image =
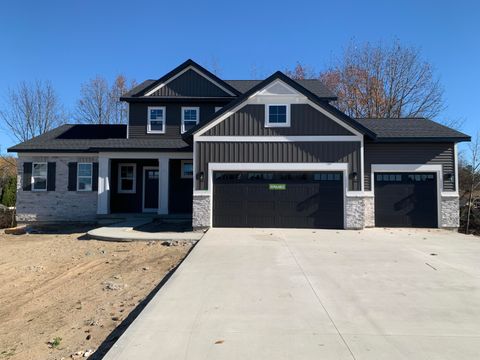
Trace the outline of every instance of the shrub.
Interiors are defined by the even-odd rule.
[[[16,177],[9,177],[4,186],[2,192],[0,202],[2,204],[9,207],[15,206],[16,202],[16,193],[17,181]]]

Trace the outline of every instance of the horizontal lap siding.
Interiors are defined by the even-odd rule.
[[[152,103],[148,104],[142,103],[131,103],[129,110],[129,126],[128,128],[129,138],[145,138],[150,139],[154,138],[161,139],[181,138],[181,107],[200,107],[200,123],[211,118],[215,111],[215,107],[222,107],[224,104],[218,102],[205,104],[206,103],[190,103],[179,104],[165,103]],[[148,108],[150,106],[166,106],[166,128],[165,134],[147,134]]]
[[[365,143],[365,190],[371,190],[371,164],[437,164],[442,165],[444,178],[443,190],[448,191],[455,191],[455,181],[453,176],[451,180],[445,180],[445,175],[450,173],[454,174],[455,170],[454,159],[454,143],[413,143],[409,144],[405,143]]]
[[[274,136],[297,135],[327,135],[332,136],[336,135],[347,136],[353,134],[342,126],[307,104],[291,104],[291,127],[265,128],[265,105],[247,105],[205,133],[206,136]]]
[[[356,180],[349,176],[349,190],[360,190],[360,142],[300,142],[296,143],[290,142],[282,142],[280,143],[272,142],[196,142],[196,159],[198,171],[204,173],[204,181],[196,180],[196,190],[206,190],[208,186],[208,165],[210,162],[217,163],[316,163],[320,162],[349,163],[349,174],[355,172],[359,175]]]

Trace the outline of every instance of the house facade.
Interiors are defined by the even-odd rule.
[[[264,80],[222,80],[194,62],[189,60],[157,80],[147,80],[123,96],[129,107],[129,125],[65,125],[10,149],[18,154],[17,218],[19,222],[89,220],[108,214],[153,212],[161,215],[174,214],[191,215],[193,228],[225,227],[360,228],[377,226],[457,228],[459,224],[457,143],[471,139],[466,135],[424,118],[400,119],[352,119],[331,105],[336,98],[317,80],[293,80],[278,71]]]

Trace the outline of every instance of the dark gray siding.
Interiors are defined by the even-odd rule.
[[[454,157],[454,143],[365,143],[365,190],[371,190],[371,164],[439,164],[443,166],[444,183],[443,188],[446,191],[455,191]],[[450,180],[445,179],[445,175],[450,173],[454,175]]]
[[[213,128],[208,131],[205,135],[214,136],[253,136],[314,135],[353,135],[352,133],[314,108],[307,104],[291,104],[291,126],[282,128],[265,128],[265,105],[247,105],[239,110],[234,114]]]
[[[219,97],[232,96],[193,70],[188,70],[183,74],[176,78],[160,89],[152,94],[152,96],[166,96],[173,97],[171,96],[212,97]]]
[[[181,138],[181,107],[195,106],[200,108],[200,122],[204,121],[210,118],[215,111],[215,106],[220,107],[226,105],[223,103],[194,103],[190,102],[188,103],[175,104],[169,103],[130,103],[129,116],[129,129],[128,127],[129,138],[156,138],[160,139],[173,138]],[[148,117],[147,110],[149,106],[166,106],[166,130],[165,134],[147,134],[147,121]]]
[[[208,162],[224,163],[229,162],[233,163],[237,162],[254,163],[275,163],[286,162],[290,163],[303,162],[307,163],[324,162],[349,163],[349,190],[360,190],[360,142],[284,142],[280,143],[274,142],[250,142],[246,143],[234,142],[196,142],[196,161],[197,171],[205,173],[203,181],[196,180],[196,190],[206,190],[208,182]],[[354,171],[358,174],[355,180],[351,175]]]

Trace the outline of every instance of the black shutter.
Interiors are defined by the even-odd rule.
[[[68,164],[68,191],[76,191],[77,189],[77,163],[75,162],[71,162],[69,163]]]
[[[48,162],[47,169],[47,191],[55,191],[56,179],[56,163],[54,162]]]
[[[92,165],[92,191],[98,191],[98,162],[94,162]]]
[[[30,162],[27,162],[23,163],[23,190],[26,191],[31,191],[32,187],[31,181],[32,175],[32,163]]]

